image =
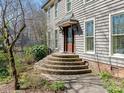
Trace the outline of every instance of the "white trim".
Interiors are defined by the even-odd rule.
[[[117,58],[124,58],[124,55],[122,54],[114,54],[110,57]]]
[[[96,38],[95,33],[95,18],[91,18],[84,20],[84,53],[91,54],[95,54],[96,52],[95,39]],[[92,51],[86,51],[86,35],[85,26],[86,24],[85,23],[89,21],[93,21],[94,33],[93,31],[94,43],[94,50]]]
[[[112,51],[113,53],[112,47],[113,49],[112,42],[112,17],[113,15],[117,15],[123,13],[124,13],[124,10],[120,10],[120,11],[113,12],[109,14],[109,56],[112,57],[120,58],[124,58],[124,54],[113,54]]]
[[[66,10],[65,8],[66,12],[67,13],[73,12],[72,11],[72,0],[71,1],[71,10],[69,11],[67,11],[67,0],[65,0],[65,6]]]
[[[55,12],[54,10],[55,18],[59,17],[58,16],[58,2],[57,2],[53,5],[55,6],[54,8]],[[57,6],[57,7],[56,8],[56,6]],[[57,11],[56,12],[56,10],[57,10]]]

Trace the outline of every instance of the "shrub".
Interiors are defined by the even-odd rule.
[[[49,84],[47,80],[40,78],[42,77],[31,75],[33,74],[24,73],[20,75],[20,82],[21,88],[34,88],[32,89],[37,88],[44,88],[42,87],[46,88],[44,87],[48,88],[48,84]]]
[[[106,80],[110,79],[112,76],[109,72],[103,71],[104,72],[100,72],[99,75],[101,79]]]
[[[38,61],[42,59],[46,56],[47,56],[48,52],[48,50],[47,46],[43,45],[36,45],[32,47],[32,53],[35,60]]]
[[[31,47],[27,47],[25,48],[24,49],[24,56],[22,61],[25,62],[25,63],[30,65],[31,64],[35,62],[34,57],[33,59],[32,48]]]
[[[106,86],[109,93],[123,93],[122,89],[118,86],[117,86],[113,80],[111,80],[107,82],[107,86]]]
[[[124,93],[123,89],[116,84],[114,80],[112,80],[112,75],[110,73],[106,72],[103,72],[99,73],[100,78],[104,81],[104,85],[106,88],[108,92],[109,93]]]
[[[25,47],[24,49],[24,53],[27,57],[27,55],[32,55],[32,47]]]
[[[0,51],[0,78],[5,78],[9,76],[8,65],[9,65],[9,61],[7,57],[7,53],[6,55],[3,51]]]
[[[9,73],[7,69],[5,68],[0,68],[0,77],[3,78],[9,76]]]
[[[29,87],[31,84],[31,82],[29,82],[29,78],[30,79],[28,74],[27,73],[23,73],[23,75],[22,73],[19,80],[21,81],[19,81],[21,88],[29,88]]]
[[[56,81],[58,82],[54,82],[50,85],[50,89],[54,90],[55,91],[64,90],[64,82],[60,81]]]
[[[0,68],[7,68],[8,64],[9,66],[9,61],[7,57],[7,54],[6,54],[1,51],[0,52]]]
[[[4,48],[3,44],[4,40],[4,39],[1,35],[0,37],[0,50],[3,50]]]

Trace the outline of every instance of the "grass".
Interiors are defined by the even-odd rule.
[[[119,85],[118,83],[117,85],[116,80],[113,79],[112,75],[108,72],[101,72],[100,71],[99,76],[103,81],[104,85],[104,87],[107,89],[108,93],[124,93],[124,82],[121,82],[121,80]]]
[[[0,77],[0,85],[5,84],[7,84],[11,82],[12,80],[13,79],[9,76],[7,77]]]

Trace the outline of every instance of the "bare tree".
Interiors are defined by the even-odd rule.
[[[16,69],[14,55],[13,49],[15,45],[15,44],[19,38],[21,34],[24,30],[26,26],[25,21],[25,16],[24,9],[22,4],[22,0],[0,0],[0,14],[1,12],[0,17],[0,29],[1,35],[2,35],[4,39],[5,47],[6,47],[9,58],[10,65],[12,70],[12,74],[14,79],[14,85],[15,89],[19,89],[20,85],[19,87],[18,76],[17,71]]]

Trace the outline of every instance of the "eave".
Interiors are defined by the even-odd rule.
[[[48,1],[42,8],[42,9],[47,10],[48,10],[48,8],[54,4],[55,0],[48,0]]]

